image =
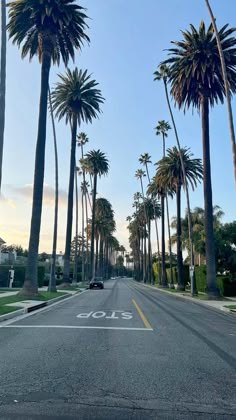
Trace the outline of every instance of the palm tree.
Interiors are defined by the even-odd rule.
[[[159,161],[155,178],[155,182],[160,181],[170,189],[174,191],[176,195],[177,213],[177,259],[178,281],[178,288],[184,290],[185,286],[183,280],[183,266],[182,251],[181,228],[181,188],[184,184],[184,180],[180,158],[180,154],[176,146],[171,149],[167,149],[167,156],[163,158]],[[185,172],[187,179],[187,183],[194,189],[199,181],[201,181],[203,171],[201,161],[200,159],[193,159],[189,149],[185,148],[180,151],[184,160]]]
[[[58,200],[59,196],[58,189],[58,159],[57,144],[55,124],[52,106],[50,87],[49,90],[48,94],[49,98],[49,104],[52,124],[53,136],[54,145],[55,165],[55,200],[54,219],[53,242],[51,262],[50,278],[48,287],[48,291],[51,292],[56,292],[56,280],[55,276],[56,256],[57,241],[58,219]]]
[[[1,52],[0,75],[0,110],[1,108],[0,117],[0,191],[1,193],[2,175],[2,171],[3,151],[4,139],[5,117],[5,107],[6,85],[6,50],[7,46],[6,33],[6,1],[2,0],[1,5]]]
[[[70,166],[69,187],[68,198],[67,219],[66,238],[64,260],[64,268],[63,279],[64,283],[69,283],[69,272],[70,250],[73,215],[73,199],[74,179],[75,159],[76,145],[77,125],[81,125],[82,122],[88,123],[92,123],[93,119],[97,118],[101,111],[100,106],[104,101],[100,90],[96,88],[98,84],[94,79],[93,81],[87,71],[88,70],[83,71],[76,68],[72,71],[68,68],[65,75],[59,75],[60,80],[52,93],[53,107],[59,120],[65,118],[66,123],[70,122],[71,128],[71,145]]]
[[[73,283],[76,284],[77,282],[77,278],[78,258],[78,176],[82,176],[82,172],[80,168],[76,166],[75,165],[74,172],[74,178],[75,186],[74,184],[75,190],[75,237],[75,251],[74,262],[73,279]],[[84,243],[83,232],[82,233],[82,244]]]
[[[155,176],[150,184],[149,184],[147,192],[152,197],[157,197],[160,199],[161,203],[161,239],[162,237],[161,244],[162,257],[161,260],[161,276],[159,275],[159,283],[162,287],[166,288],[167,286],[166,267],[165,254],[165,208],[164,203],[165,197],[167,193],[167,187],[165,183],[159,177],[157,180]]]
[[[85,134],[87,133],[82,132],[77,135],[77,143],[80,148],[81,148],[81,156],[82,160],[84,158],[84,154],[83,149],[85,144],[88,143],[89,140],[87,135]]]
[[[13,39],[13,43],[19,46],[23,43],[21,56],[24,58],[28,55],[31,60],[35,55],[38,56],[41,67],[41,89],[39,109],[38,130],[35,161],[32,213],[29,244],[29,253],[26,271],[25,281],[23,287],[22,294],[27,295],[33,295],[37,293],[37,263],[42,207],[45,155],[47,111],[48,88],[49,84],[49,76],[51,64],[55,64],[59,65],[61,59],[67,65],[70,57],[74,60],[75,49],[80,50],[84,41],[89,41],[88,36],[84,33],[87,26],[85,22],[87,17],[82,7],[75,4],[75,0],[48,0],[37,2],[34,0],[18,0],[9,2],[9,19],[7,27],[9,33],[9,37]]]
[[[157,69],[154,73],[154,81],[158,81],[162,80],[164,84],[165,94],[168,107],[171,118],[172,123],[174,130],[177,146],[180,153],[181,164],[184,180],[184,187],[186,194],[187,213],[188,217],[188,230],[189,234],[190,254],[190,264],[191,270],[190,269],[191,292],[192,296],[195,294],[196,288],[194,270],[194,262],[193,239],[192,225],[189,193],[187,186],[185,170],[183,159],[181,152],[181,147],[177,130],[171,106],[167,87],[167,83],[169,80],[170,74],[169,67],[165,64],[161,63],[158,67],[158,71]]]
[[[168,243],[169,247],[169,251],[170,269],[170,287],[172,288],[174,287],[173,282],[172,258],[172,248],[171,239],[170,226],[169,207],[168,198],[168,194],[166,194],[165,197],[163,195],[161,199],[163,202],[161,205],[165,206],[164,201],[166,201],[166,208],[167,224],[169,241]],[[166,151],[165,140],[168,136],[168,132],[171,128],[170,124],[166,121],[164,120],[160,120],[155,128],[157,136],[161,135],[162,136],[163,148],[163,157],[165,157],[165,149]]]
[[[223,49],[221,43],[221,38],[216,25],[216,20],[213,14],[212,9],[208,0],[205,0],[208,11],[210,16],[216,39],[218,49],[221,63],[222,77],[223,77],[225,93],[227,105],[228,118],[230,135],[231,144],[233,160],[233,165],[235,184],[236,182],[236,143],[234,126],[232,109],[231,102],[230,86],[228,78],[225,58]],[[235,40],[234,42],[232,38],[231,41],[235,46]]]
[[[161,135],[162,136],[163,146],[163,158],[165,155],[165,139],[167,138],[168,134],[168,132],[171,128],[170,124],[166,121],[165,120],[162,120],[158,121],[158,124],[155,129],[156,130],[156,134],[157,136]]]
[[[147,232],[148,230],[148,262],[147,267],[148,265],[147,275],[147,279],[149,283],[152,283],[152,260],[151,239],[151,222],[152,220],[156,220],[157,217],[160,217],[160,208],[159,204],[156,199],[149,197],[145,199],[145,204],[148,224]]]
[[[148,163],[152,163],[151,161],[151,157],[148,153],[144,153],[143,155],[142,153],[139,159],[139,162],[145,166],[149,184],[151,183],[150,178],[148,166]],[[160,252],[159,239],[159,235],[157,221],[157,214],[154,220],[155,220],[155,226],[157,242],[157,246],[158,262],[160,266]],[[154,206],[154,212],[156,208]],[[159,270],[159,274],[160,276],[160,271],[162,270]]]
[[[93,150],[89,152],[85,155],[85,159],[84,159],[88,169],[93,176],[93,189],[92,212],[92,217],[91,236],[91,240],[90,263],[90,277],[92,278],[94,275],[94,270],[95,266],[94,262],[94,249],[95,227],[95,217],[96,205],[97,183],[97,176],[107,175],[109,168],[109,164],[108,160],[105,155],[102,151],[98,149],[99,150]]]
[[[141,170],[143,169],[138,169],[135,173],[135,177],[140,180],[140,182],[142,194],[143,209],[141,209],[140,216],[141,220],[140,221],[143,228],[142,234],[141,235],[144,245],[144,254],[143,273],[143,281],[146,282],[147,268],[147,264],[146,257],[147,253],[146,246],[146,239],[147,235],[146,232],[147,218],[145,202],[145,197],[143,183],[143,179],[146,175],[145,171]]]
[[[85,264],[84,245],[84,215],[85,211],[84,207],[86,202],[86,196],[87,192],[86,191],[84,195],[83,186],[84,186],[86,181],[85,176],[85,171],[82,167],[83,178],[83,182],[81,186],[81,190],[82,194],[81,198],[82,210],[82,259],[82,282],[84,282],[85,274]],[[81,158],[83,161],[84,155],[84,146],[89,140],[85,132],[80,132],[77,136],[77,144],[81,149]]]
[[[96,248],[96,256],[95,273],[100,272],[100,275],[103,275],[103,267],[104,263],[103,259],[104,253],[104,244],[106,237],[114,232],[116,228],[114,218],[114,212],[111,204],[107,199],[103,198],[96,198],[95,222],[95,226]],[[98,245],[100,245],[99,248],[99,253],[98,250]]]
[[[83,203],[82,206],[82,232],[85,231],[86,231],[86,263],[85,268],[86,278],[87,282],[89,278],[89,244],[88,225],[88,204],[87,199],[89,184],[87,181],[81,183],[81,186],[82,198],[85,203],[85,209],[86,225],[86,229],[83,228],[84,224],[84,218]]]
[[[171,93],[179,107],[185,109],[192,106],[200,110],[202,122],[202,136],[203,158],[204,176],[203,180],[204,190],[205,216],[206,250],[207,272],[207,292],[209,296],[215,297],[219,296],[219,291],[216,284],[216,271],[213,226],[212,189],[211,180],[210,146],[209,123],[209,106],[214,106],[218,101],[223,102],[224,98],[224,82],[222,77],[220,61],[217,44],[212,25],[206,30],[204,22],[202,20],[198,31],[192,24],[189,31],[187,30],[182,32],[184,39],[181,41],[174,41],[175,48],[169,49],[171,57],[164,63],[169,65],[171,89]],[[222,47],[225,57],[227,73],[230,84],[230,89],[234,92],[236,89],[235,65],[236,49],[232,48],[235,44],[235,38],[228,38],[234,32],[234,28],[228,29],[226,24],[219,32]]]

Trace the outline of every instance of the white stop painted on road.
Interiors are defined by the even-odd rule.
[[[100,311],[96,312],[95,311],[92,315],[93,318],[102,318],[106,316],[106,312]]]

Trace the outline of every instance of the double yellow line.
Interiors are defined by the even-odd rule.
[[[138,313],[146,328],[152,330],[152,328],[142,311],[141,309],[134,299],[132,299],[132,302],[136,309]]]

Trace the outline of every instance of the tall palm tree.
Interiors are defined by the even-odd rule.
[[[107,175],[109,168],[109,164],[108,160],[106,156],[102,151],[98,149],[99,150],[93,150],[89,152],[85,155],[85,159],[84,159],[88,169],[93,176],[93,189],[92,212],[92,217],[91,236],[91,240],[90,263],[90,279],[94,276],[95,261],[94,260],[94,249],[95,227],[95,217],[96,205],[97,183],[97,176]]]
[[[84,208],[86,200],[85,194],[87,194],[87,191],[84,195],[83,187],[82,185],[81,191],[82,193],[81,199],[82,209],[82,282],[84,282],[85,276],[85,262],[84,243],[84,216],[85,210]],[[88,137],[85,132],[80,132],[77,136],[77,144],[81,149],[81,158],[83,161],[84,155],[84,145],[89,141]],[[84,186],[86,181],[85,176],[85,171],[82,167],[83,179],[83,184]]]
[[[172,259],[172,246],[171,241],[170,224],[169,209],[168,194],[166,194],[165,197],[163,195],[161,199],[164,202],[160,205],[165,205],[164,201],[166,201],[166,207],[167,225],[169,241],[168,242],[169,250],[170,270],[170,287],[173,288],[173,280]],[[165,157],[165,152],[166,148],[165,141],[168,135],[168,132],[171,128],[170,124],[166,121],[164,120],[160,120],[155,128],[157,136],[161,135],[162,136],[163,150],[163,157]]]
[[[56,257],[57,240],[58,220],[58,202],[59,198],[58,185],[59,181],[58,180],[58,159],[57,144],[55,124],[52,106],[50,87],[49,89],[48,95],[49,97],[49,105],[51,117],[53,134],[54,147],[55,165],[55,199],[54,220],[53,241],[52,252],[51,263],[50,278],[48,287],[48,291],[51,292],[56,292],[56,279],[55,275]]]
[[[5,117],[5,107],[6,85],[6,50],[7,46],[6,33],[6,1],[2,0],[1,5],[1,52],[0,75],[0,107],[1,111],[0,116],[0,191],[1,193],[2,175],[2,169],[3,153],[4,139]]]
[[[74,262],[73,279],[73,283],[75,284],[77,283],[77,279],[78,259],[78,176],[82,176],[82,172],[80,168],[76,166],[75,165],[74,172],[74,177],[75,197],[75,249]],[[82,243],[84,242],[83,237],[83,231],[82,234]]]
[[[233,162],[234,178],[236,184],[236,143],[234,126],[232,108],[231,101],[230,86],[228,78],[225,58],[223,48],[222,48],[220,35],[217,28],[216,21],[214,17],[212,9],[208,0],[205,0],[206,6],[210,16],[216,39],[218,49],[221,63],[221,67],[224,84],[225,93],[227,106],[228,117],[230,136],[232,152]]]
[[[216,40],[213,29],[212,23],[207,30],[203,21],[201,21],[198,31],[192,24],[190,30],[182,31],[183,41],[174,41],[175,48],[169,50],[171,57],[164,63],[169,64],[170,75],[171,93],[179,107],[185,109],[192,106],[200,110],[202,122],[202,136],[203,158],[204,176],[203,180],[204,190],[205,216],[206,250],[207,272],[207,291],[208,295],[214,297],[219,295],[219,291],[216,284],[216,271],[213,226],[212,189],[211,176],[210,149],[209,116],[209,106],[214,106],[218,101],[223,102],[225,90],[222,76],[220,60]],[[231,91],[236,92],[236,70],[235,61],[236,57],[235,38],[229,36],[234,32],[234,28],[227,29],[229,25],[225,25],[219,32],[222,47],[225,57],[227,73]]]
[[[194,270],[194,262],[193,239],[192,225],[189,193],[187,186],[185,170],[183,159],[181,152],[181,147],[175,121],[170,102],[167,84],[169,80],[170,74],[169,67],[165,64],[161,63],[158,68],[154,73],[154,81],[158,81],[162,80],[164,84],[165,94],[168,107],[175,135],[177,146],[180,153],[181,164],[184,180],[184,187],[186,195],[187,212],[188,218],[188,230],[189,234],[190,254],[190,266],[191,268],[190,273],[191,289],[191,293],[193,296],[196,292],[196,284]]]
[[[149,184],[147,192],[152,197],[157,197],[160,199],[161,203],[161,250],[162,254],[161,261],[161,276],[159,276],[159,283],[162,287],[166,288],[167,286],[166,267],[165,254],[165,208],[164,203],[165,197],[167,193],[167,187],[166,185],[161,178],[156,179],[156,177],[155,176],[150,184]]]
[[[86,229],[86,260],[85,261],[84,248],[84,241],[83,239],[82,246],[82,281],[87,280],[88,280],[89,270],[89,255],[88,234],[88,213],[87,196],[89,185],[87,181],[81,183],[82,201],[82,238],[83,236]],[[85,230],[85,225],[84,220],[86,217],[86,228]],[[84,214],[85,212],[85,216],[84,218]]]
[[[143,240],[144,248],[144,254],[143,273],[143,281],[146,282],[147,268],[147,260],[146,255],[147,257],[146,240],[147,235],[146,232],[147,218],[145,202],[145,197],[143,183],[143,177],[146,177],[146,173],[142,169],[138,169],[135,173],[135,177],[140,180],[141,189],[142,193],[142,198],[143,208],[140,213],[141,221],[140,220],[142,227],[143,227],[141,236]]]
[[[151,156],[147,153],[141,154],[139,161],[141,164],[145,166],[146,171],[148,179],[149,185],[151,181],[150,178],[148,166],[148,163],[152,163],[151,160]],[[160,268],[160,253],[159,236],[157,220],[157,214],[154,220],[155,222],[156,237],[157,239],[157,248],[158,260],[159,268]],[[155,212],[156,208],[154,205],[154,210]],[[159,276],[161,271],[160,269],[159,269]]]
[[[81,49],[84,41],[90,41],[85,32],[87,26],[85,20],[87,18],[82,7],[75,4],[75,0],[48,0],[37,2],[34,0],[18,0],[9,2],[9,19],[7,27],[9,33],[9,37],[19,46],[23,43],[21,56],[24,58],[28,55],[30,59],[37,55],[41,66],[41,88],[39,108],[38,129],[36,149],[33,194],[32,214],[29,243],[29,254],[27,263],[25,281],[23,287],[22,294],[27,295],[33,295],[37,293],[37,262],[41,220],[44,176],[46,135],[47,107],[49,76],[51,64],[55,64],[59,65],[61,59],[67,65],[70,58],[74,59],[76,49]]]
[[[157,217],[160,217],[160,208],[159,204],[156,199],[152,198],[153,197],[149,197],[145,199],[145,204],[147,217],[148,225],[147,223],[148,229],[147,227],[148,237],[148,262],[147,266],[148,268],[147,273],[147,277],[148,283],[152,283],[152,259],[151,238],[151,224],[152,220],[156,220]]]
[[[183,267],[182,249],[181,226],[181,189],[184,183],[182,168],[180,158],[180,154],[176,146],[171,149],[167,149],[167,156],[161,159],[158,163],[155,179],[155,183],[159,180],[170,189],[174,191],[176,195],[177,213],[177,259],[178,281],[178,288],[184,290],[185,286],[184,284]],[[185,148],[181,150],[184,163],[187,180],[188,184],[194,189],[199,181],[201,181],[203,172],[201,161],[200,159],[193,159],[189,149]]]
[[[76,68],[72,71],[68,68],[65,75],[59,75],[60,80],[52,93],[53,107],[59,120],[65,118],[66,123],[70,123],[71,127],[71,144],[70,167],[69,185],[68,200],[67,217],[66,238],[64,260],[64,268],[63,279],[64,283],[69,283],[69,272],[70,250],[73,215],[73,200],[74,178],[76,144],[77,126],[80,126],[82,122],[88,123],[92,123],[93,119],[96,119],[101,111],[100,106],[104,101],[100,91],[97,87],[98,83],[88,74],[87,70],[83,71]]]

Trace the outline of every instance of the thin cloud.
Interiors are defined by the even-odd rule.
[[[43,199],[43,204],[46,206],[54,206],[55,200],[55,189],[49,185],[48,184],[44,184]],[[12,187],[12,190],[16,193],[21,195],[28,199],[30,201],[32,201],[33,191],[33,184],[26,184],[20,187]],[[66,206],[67,204],[67,193],[63,190],[59,190],[59,205],[62,206]]]
[[[16,202],[15,204],[14,200],[7,198],[2,194],[0,194],[0,200],[1,204],[8,207],[13,208],[15,209],[16,207]]]

